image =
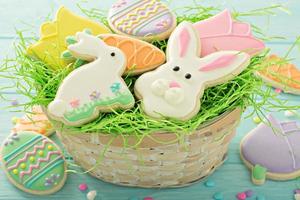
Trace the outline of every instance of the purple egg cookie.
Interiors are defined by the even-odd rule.
[[[248,134],[244,138],[241,143],[241,155],[242,159],[248,167],[254,170],[256,167],[254,166],[260,166],[266,169],[266,177],[271,179],[278,180],[287,180],[297,178],[300,174],[300,128],[298,127],[296,122],[278,122],[273,116],[269,115],[268,120],[270,124],[266,123],[267,124],[262,123],[260,124]]]
[[[120,0],[114,4],[110,10],[108,16],[108,20],[111,27],[116,33],[122,34],[134,37],[148,41],[157,40],[167,39],[176,26],[176,18],[175,16],[166,5],[157,0]]]

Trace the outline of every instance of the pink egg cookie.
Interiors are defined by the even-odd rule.
[[[233,21],[230,11],[226,9],[222,12],[208,19],[198,22],[193,25],[196,30],[201,41],[201,56],[205,56],[217,51],[226,50],[231,50],[242,51],[247,53],[251,55],[254,55],[262,51],[265,47],[264,43],[260,40],[256,38],[252,35],[251,27],[248,23]]]
[[[120,0],[114,4],[110,10],[108,16],[108,20],[111,28],[117,33],[129,36],[148,41],[157,40],[162,40],[168,38],[171,33],[176,27],[176,17],[165,4],[157,0]]]
[[[61,189],[66,181],[67,175],[66,171],[67,169],[64,157],[58,146],[52,141],[46,137],[36,132],[19,132],[17,133],[13,133],[7,137],[4,141],[0,155],[3,169],[11,183],[21,190],[36,195],[46,195],[54,193]]]

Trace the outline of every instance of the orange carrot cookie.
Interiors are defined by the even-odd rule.
[[[50,122],[47,117],[43,112],[40,106],[34,106],[32,109],[32,113],[28,114],[27,114],[22,118],[16,120],[15,123],[16,123],[13,129],[12,130],[13,133],[24,131],[33,131],[41,134],[47,136],[49,136],[54,133],[54,130]]]
[[[96,35],[103,33],[110,33],[109,29],[102,24],[83,17],[77,15],[68,10],[64,7],[62,7],[58,10],[55,21],[51,22],[47,22],[42,25],[40,29],[40,40],[38,41],[27,49],[28,54],[41,60],[48,64],[51,67],[55,69],[65,66],[69,63],[65,60],[61,59],[61,53],[65,51],[67,48],[65,41],[65,38],[70,35],[75,35],[76,33],[85,29],[89,29]]]
[[[98,36],[100,36],[106,44],[117,47],[123,51],[126,56],[127,60],[127,67],[125,73],[134,74],[140,74],[144,72],[149,71],[159,66],[165,62],[165,55],[163,51],[156,47],[146,42],[136,39],[125,36],[118,35],[114,34],[102,34]]]
[[[295,65],[288,63],[287,63],[281,58],[276,55],[272,55],[267,58],[266,62],[269,62],[268,67],[263,70],[259,71],[257,74],[267,83],[276,88],[278,88],[288,93],[296,94],[300,95],[300,71]]]

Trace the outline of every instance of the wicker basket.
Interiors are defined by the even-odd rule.
[[[123,145],[124,138],[120,137],[114,138],[112,143],[112,136],[99,133],[73,134],[66,131],[58,132],[59,137],[68,151],[73,157],[76,163],[86,170],[94,169],[89,172],[93,176],[104,181],[120,185],[149,188],[176,187],[180,187],[188,185],[203,179],[212,173],[223,163],[226,158],[229,144],[235,133],[236,127],[240,121],[241,109],[236,109],[230,112],[227,112],[213,120],[203,125],[194,133],[187,136],[180,142],[176,140],[176,135],[171,133],[155,133],[148,137],[144,138],[138,148],[124,148]],[[136,136],[128,136],[127,140],[129,144],[135,144],[137,141]],[[162,144],[156,140],[169,142],[174,141],[170,144]],[[95,166],[96,162],[100,158],[101,162]],[[105,155],[101,155],[104,151]]]

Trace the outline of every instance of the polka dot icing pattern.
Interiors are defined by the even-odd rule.
[[[112,28],[119,32],[124,34],[131,35],[139,37],[156,36],[164,33],[176,26],[176,19],[173,13],[169,9],[168,7],[159,1],[155,0],[122,0],[114,4],[110,10],[108,18]]]
[[[11,143],[4,143],[1,153],[2,163],[5,171],[9,179],[15,186],[24,191],[30,193],[44,195],[53,193],[61,189],[65,182],[67,176],[66,171],[66,164],[61,151],[51,140],[40,134],[33,132],[19,132],[12,134],[17,136],[18,139]]]

